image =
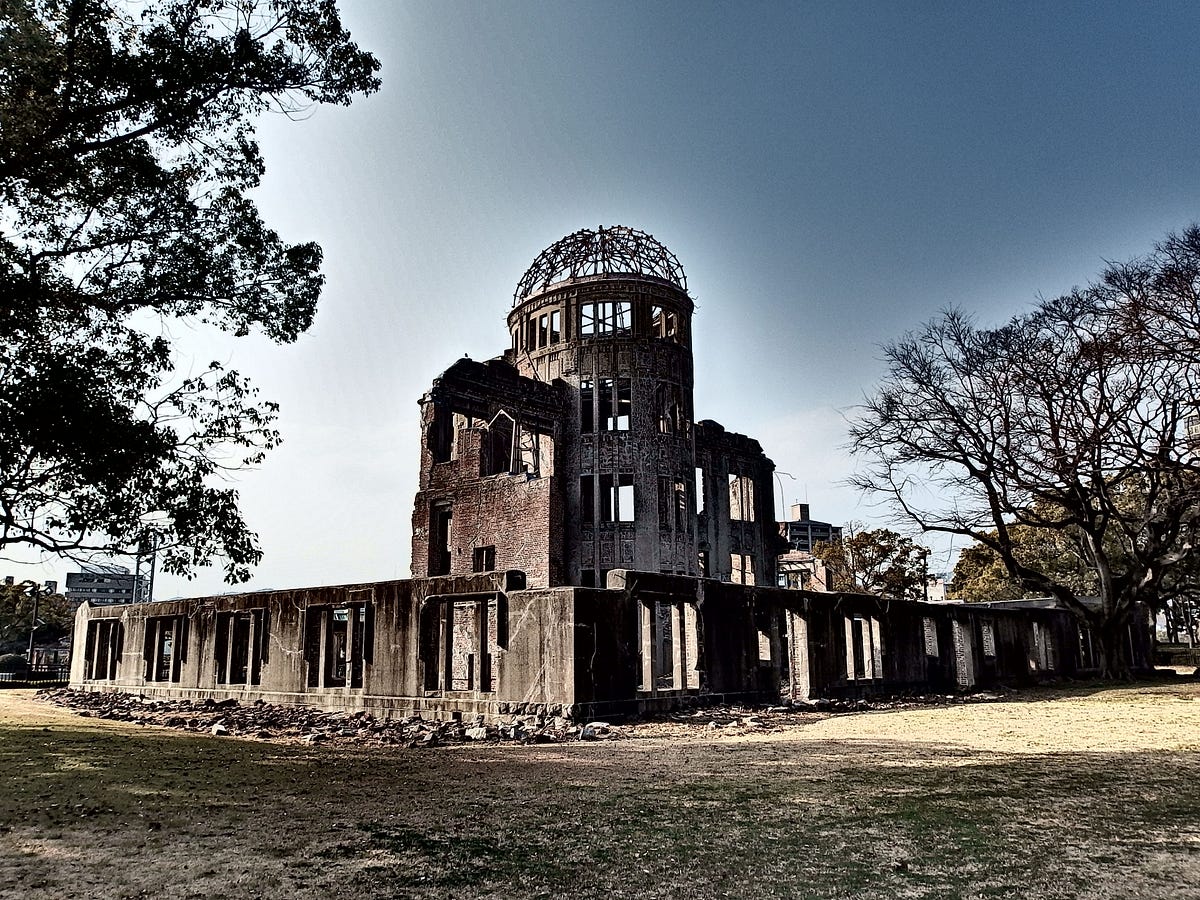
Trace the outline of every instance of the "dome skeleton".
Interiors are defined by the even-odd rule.
[[[648,233],[624,226],[613,226],[608,228],[600,227],[595,231],[584,229],[567,236],[543,251],[520,279],[514,294],[514,306],[536,293],[555,283],[569,279],[594,276],[628,274],[658,278],[674,285],[687,292],[686,279],[682,266],[676,256]]]

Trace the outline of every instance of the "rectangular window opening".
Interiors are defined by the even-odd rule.
[[[269,617],[266,609],[222,612],[217,614],[215,656],[217,684],[235,685],[259,684],[261,680],[261,666],[266,661],[266,655],[269,644]]]
[[[439,503],[431,506],[431,517],[429,551],[430,555],[429,566],[429,576],[449,575],[451,570],[452,505]]]
[[[495,570],[495,549],[494,545],[475,547],[473,551],[473,572],[489,572]]]
[[[730,519],[736,521],[755,522],[754,501],[754,484],[750,476],[730,473],[729,478]]]
[[[433,417],[427,432],[427,445],[431,453],[434,463],[441,463],[450,461],[453,456],[454,438],[453,415],[449,407],[442,403],[435,403]]]
[[[118,667],[123,649],[123,627],[120,621],[115,618],[89,622],[85,650],[85,680],[114,680],[117,676]]]
[[[502,411],[497,414],[483,433],[480,457],[480,476],[512,474],[513,466],[518,428],[514,420]]]
[[[145,681],[179,682],[181,673],[181,665],[186,659],[188,631],[188,620],[186,616],[150,617],[146,623],[144,659],[145,665]]]
[[[678,318],[676,313],[669,311],[655,304],[651,309],[651,334],[655,337],[671,339],[676,339],[678,330]]]
[[[594,476],[590,475],[580,476],[580,513],[581,521],[588,523],[595,522]]]
[[[587,337],[605,335],[626,335],[631,332],[632,316],[631,317],[632,305],[627,301],[599,301],[580,305],[580,337]]]
[[[753,561],[753,557],[749,554],[733,553],[731,557],[731,581],[736,584],[751,586],[756,585]]]
[[[624,473],[617,476],[616,483],[614,520],[620,522],[635,522],[635,509],[633,475]]]
[[[314,688],[344,687],[361,688],[364,682],[364,665],[372,661],[374,640],[374,603],[368,601],[334,606],[310,606],[305,613],[304,659],[307,667],[307,685]]]
[[[580,409],[581,433],[589,434],[594,432],[594,421],[595,415],[593,382],[589,380],[582,380],[580,388]]]
[[[517,472],[525,474],[528,478],[537,478],[541,476],[540,435],[535,431],[518,426],[517,443],[518,449]]]
[[[627,378],[601,378],[599,382],[599,415],[600,431],[629,431],[632,405],[632,395],[631,380]]]

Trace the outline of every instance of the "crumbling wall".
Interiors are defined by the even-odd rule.
[[[564,394],[563,385],[549,385],[519,375],[514,367],[497,359],[482,364],[464,358],[442,374],[421,402],[422,436],[420,487],[414,506],[411,571],[415,577],[470,575],[475,572],[514,569],[525,571],[530,585],[551,586],[564,583],[563,534],[563,493],[558,450]]]
[[[71,686],[93,690],[133,690],[156,697],[227,699],[310,705],[328,709],[368,709],[384,715],[498,715],[510,711],[560,712],[572,703],[574,688],[573,606],[569,589],[526,591],[524,573],[508,572],[267,592],[161,603],[81,608],[77,618]],[[160,681],[153,678],[153,657],[161,648],[147,644],[148,623],[186,621],[186,638],[173,639],[172,654],[183,654],[183,662]],[[121,635],[118,660],[100,672],[87,645],[101,632]]]
[[[776,583],[775,560],[786,548],[786,543],[779,535],[775,521],[773,475],[775,467],[756,440],[727,430],[713,420],[704,420],[696,425],[696,463],[704,485],[702,511],[698,518],[698,550],[703,561],[705,577],[747,585],[774,587]]]

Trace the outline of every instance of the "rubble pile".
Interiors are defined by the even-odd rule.
[[[265,739],[298,740],[308,744],[331,743],[367,743],[413,747],[481,741],[505,741],[525,743],[560,743],[566,741],[616,739],[621,731],[605,722],[575,723],[561,716],[526,715],[510,717],[498,725],[485,724],[481,716],[470,722],[425,720],[418,716],[382,719],[365,712],[325,712],[310,707],[280,706],[258,701],[243,706],[236,700],[166,700],[119,692],[91,692],[62,689],[41,691],[38,698],[73,710],[82,716],[160,726],[219,736],[229,735]]]
[[[434,721],[415,716],[380,718],[363,711],[326,712],[311,707],[274,705],[261,701],[243,705],[236,700],[168,700],[121,692],[95,692],[61,689],[39,691],[39,698],[90,717],[166,727],[219,736],[236,736],[317,744],[366,744],[415,748],[478,742],[545,743],[704,733],[736,734],[782,730],[839,714],[1001,700],[1004,695],[997,693],[910,696],[889,698],[794,701],[784,705],[768,707],[706,705],[649,719],[615,725],[601,721],[581,723],[560,715],[507,715],[498,723],[486,723],[481,715],[469,721]]]

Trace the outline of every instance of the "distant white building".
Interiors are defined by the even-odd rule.
[[[927,600],[930,602],[948,602],[947,591],[950,586],[950,576],[946,574],[934,574],[932,573],[927,576],[927,582],[926,586],[927,594]]]

